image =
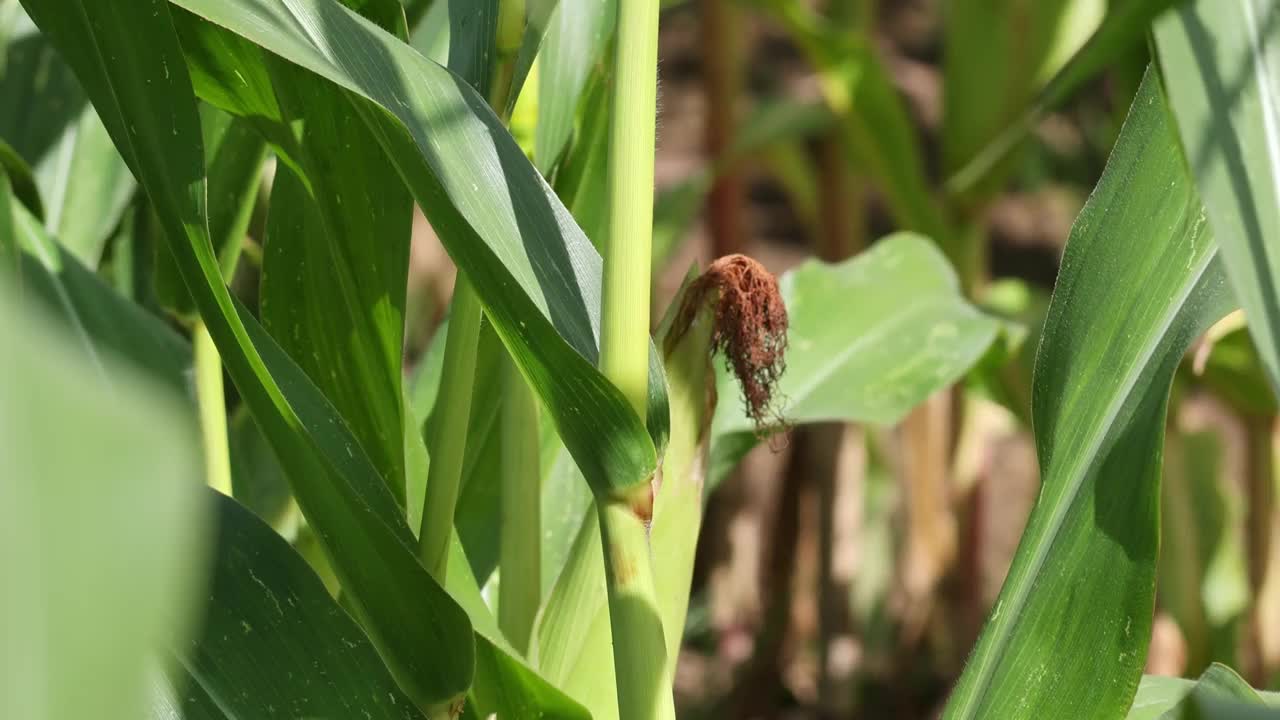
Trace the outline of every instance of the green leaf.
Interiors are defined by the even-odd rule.
[[[16,202],[13,185],[9,173],[0,167],[0,282],[4,283],[4,287],[15,288],[9,291],[15,295],[21,293],[21,249],[18,242],[14,220],[12,205]]]
[[[410,44],[424,56],[446,67],[469,82],[481,97],[490,97],[493,72],[502,50],[496,48],[500,0],[432,0],[427,14],[414,30]],[[517,100],[540,48],[559,0],[523,0],[525,26],[520,45],[515,51],[514,58],[508,56],[512,66],[511,85],[503,115],[509,115]]]
[[[119,149],[147,192],[166,231],[165,238],[231,376],[289,474],[300,507],[309,518],[384,661],[415,704],[428,711],[452,701],[470,685],[473,645],[468,618],[415,560],[413,538],[389,490],[344,423],[307,377],[228,294],[211,244],[206,217],[204,156],[195,99],[167,5],[161,0],[105,4],[75,0],[26,0],[25,7],[75,68]]]
[[[274,57],[267,62],[283,123],[297,130],[288,150],[293,163],[280,165],[274,180],[263,252],[260,309],[263,325],[316,384],[347,422],[401,506],[405,490],[401,388],[409,246],[414,201],[361,117],[360,98],[351,98],[318,77]]]
[[[597,249],[601,248],[605,239],[608,211],[607,184],[609,112],[585,112],[572,144],[562,158],[554,178],[555,191]],[[606,73],[602,72],[595,76],[584,91],[582,103],[583,108],[596,108],[608,103],[609,82]],[[655,249],[657,245],[657,230],[655,230]]]
[[[568,561],[571,549],[589,511],[594,515],[591,494],[575,464],[549,422],[540,422],[542,482],[541,518],[544,538],[541,544],[542,593],[545,600]]]
[[[1025,106],[1098,26],[1107,8],[1106,0],[1044,0],[1028,3],[1017,0],[958,0],[949,5],[945,14],[943,161],[946,172],[953,172],[974,156],[1018,118]],[[985,179],[983,191],[998,191],[1004,179],[994,172]]]
[[[150,377],[178,392],[186,392],[193,354],[189,344],[162,321],[119,294],[86,268],[64,247],[47,234],[40,222],[21,205],[15,202],[10,205],[18,247],[22,249],[21,287],[24,299],[39,300],[51,317],[65,323],[71,337],[75,338],[89,363],[106,368],[104,355],[126,359]]]
[[[539,170],[547,175],[555,168],[572,137],[579,117],[585,118],[584,126],[596,115],[608,116],[597,108],[585,108],[581,102],[587,92],[588,82],[600,63],[612,37],[616,11],[616,0],[560,0],[551,17],[539,63],[538,89],[539,97],[534,146],[534,157]]]
[[[208,182],[208,207],[210,234],[223,276],[229,283],[233,276],[255,203],[263,165],[266,158],[266,144],[249,122],[223,112],[208,104],[202,104],[200,109]],[[194,313],[194,303],[171,256],[163,251],[156,254],[155,289],[159,302],[182,317]]]
[[[17,11],[0,81],[0,135],[31,167],[44,204],[42,216],[48,229],[91,269],[96,268],[110,232],[120,220],[137,186],[72,72],[48,39],[42,36],[23,13]]]
[[[1204,703],[1214,704],[1214,700],[1239,700],[1247,705],[1280,707],[1280,694],[1255,691],[1229,667],[1215,663],[1196,680],[1158,676],[1143,676],[1126,720],[1154,720],[1202,717],[1212,719],[1218,718],[1275,717],[1275,712],[1257,711],[1252,714],[1195,714]]]
[[[0,138],[0,168],[9,176],[13,194],[26,205],[30,211],[40,218],[44,217],[43,203],[31,169],[24,159],[19,156],[10,145]]]
[[[266,154],[266,144],[251,124],[203,104],[200,109],[206,156],[210,232],[225,277],[229,281],[233,277],[254,208]]]
[[[185,714],[202,713],[231,720],[262,717],[264,713],[293,717],[341,717],[408,720],[423,717],[396,684],[361,628],[330,596],[321,581],[302,558],[268,526],[235,501],[210,490],[206,499],[216,513],[218,524],[211,580],[197,638],[174,645],[190,688],[179,682]]]
[[[980,151],[949,177],[946,183],[949,192],[962,197],[979,185],[1022,140],[1049,111],[1057,107],[1098,73],[1110,66],[1115,59],[1141,42],[1153,21],[1180,0],[1125,0],[1108,4],[1108,12],[1089,38],[1053,76],[1026,106],[1016,120],[990,142],[974,149]],[[964,159],[956,157],[949,162],[954,163]]]
[[[1167,119],[1156,77],[1148,72],[1103,177],[1073,227],[1043,332],[1034,379],[1033,417],[1043,485],[1001,593],[947,707],[944,718],[1121,718],[1132,700],[1150,638],[1159,537],[1159,483],[1166,409],[1172,375],[1191,341],[1230,308],[1230,297],[1216,259],[1216,248]]]
[[[857,257],[834,265],[812,260],[783,275],[779,285],[790,317],[787,369],[775,392],[785,400],[780,412],[785,421],[794,425],[841,420],[891,425],[934,392],[955,382],[981,358],[996,338],[1001,324],[964,301],[954,270],[932,243],[916,234],[899,234],[882,240]],[[717,383],[720,400],[713,423],[712,482],[724,477],[758,440],[754,425],[746,415],[734,377],[722,366]],[[841,306],[841,323],[831,323],[831,307]]]
[[[1274,73],[1280,34],[1280,10],[1272,3],[1243,0],[1231,3],[1187,2],[1156,25],[1156,40],[1163,77],[1185,153],[1215,234],[1220,240],[1223,259],[1233,287],[1249,320],[1249,328],[1273,387],[1280,387],[1280,257],[1280,218],[1275,211],[1280,184],[1280,107],[1277,103],[1280,81]]]
[[[279,0],[175,0],[177,4],[381,106],[382,110],[365,112],[365,118],[423,208],[448,251],[479,292],[487,314],[524,375],[547,408],[588,481],[600,489],[621,488],[645,482],[656,466],[655,438],[660,446],[666,434],[665,388],[656,359],[650,364],[655,374],[648,421],[652,439],[620,393],[596,368],[601,261],[565,210],[478,94],[455,76],[329,0],[307,0],[286,5]],[[336,44],[359,49],[360,64],[330,51]]]
[[[536,59],[543,56],[542,49],[551,25],[552,18],[559,6],[561,0],[525,0],[525,24],[524,31],[512,70],[513,75],[505,109],[505,116],[511,116]]]
[[[1258,712],[1252,710],[1264,708],[1265,704],[1257,692],[1237,674],[1228,667],[1215,663],[1206,670],[1184,698],[1161,716],[1161,720],[1242,720],[1248,718],[1280,716],[1280,711]]]
[[[243,407],[228,420],[229,450],[232,474],[232,493],[236,500],[247,508],[287,539],[297,536],[297,512],[284,468],[274,454],[269,442],[248,412],[244,412]]]
[[[6,579],[0,585],[0,637],[0,716],[28,720],[57,720],[92,717],[107,720],[130,720],[144,716],[149,677],[166,638],[186,631],[189,602],[196,600],[203,519],[198,501],[201,482],[200,447],[191,412],[181,395],[108,356],[100,366],[87,358],[74,339],[34,303],[23,304],[0,287],[0,399],[0,523],[7,537],[0,549]]]

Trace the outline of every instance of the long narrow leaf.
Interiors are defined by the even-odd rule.
[[[993,171],[1047,112],[1058,106],[1117,57],[1140,41],[1156,18],[1176,4],[1179,0],[1128,0],[1109,4],[1108,12],[1089,38],[1039,91],[1015,121],[970,159],[947,180],[947,189],[960,197],[969,193]],[[953,157],[952,163],[962,159]]]
[[[137,186],[72,72],[49,40],[41,35],[19,7],[6,21],[13,24],[0,81],[0,135],[32,167],[44,204],[43,218],[48,229],[91,269],[96,268],[108,236],[121,217]]]
[[[277,173],[273,187],[263,257],[260,308],[263,324],[325,394],[344,417],[399,502],[403,503],[405,482],[401,388],[405,301],[413,200],[348,97],[318,77],[272,57],[268,68],[285,123],[298,130],[292,150],[295,166],[284,165]]]
[[[1167,119],[1156,77],[1148,72],[1103,177],[1072,230],[1044,329],[1034,378],[1033,415],[1043,485],[1001,593],[947,707],[945,718],[1120,718],[1129,707],[1143,666],[1151,632],[1159,538],[1159,483],[1166,408],[1172,374],[1191,341],[1229,309],[1231,299],[1216,259],[1216,248]]]
[[[191,366],[191,346],[159,318],[147,312],[116,292],[85,267],[65,248],[48,235],[41,223],[21,205],[15,203],[10,206],[17,245],[21,252],[21,291],[25,300],[41,300],[51,316],[64,322],[89,362],[101,365],[103,354],[112,354],[130,361],[141,371],[179,391],[185,391]]]
[[[588,481],[601,489],[625,487],[645,482],[656,466],[655,438],[660,445],[666,434],[665,386],[655,359],[648,423],[653,439],[617,390],[596,370],[601,260],[566,211],[480,97],[457,77],[330,0],[283,3],[279,0],[177,0],[173,2],[377,104],[382,110],[370,110],[365,116],[453,257],[478,290],[486,312],[523,373],[550,412]]]
[[[1185,152],[1213,229],[1220,242],[1227,271],[1249,321],[1248,325],[1274,389],[1280,387],[1280,213],[1280,65],[1280,6],[1273,2],[1237,0],[1230,2],[1188,2],[1157,24],[1156,37],[1166,88]]]
[[[272,710],[287,717],[339,717],[412,720],[422,716],[398,687],[360,627],[338,606],[303,558],[263,522],[235,501],[210,490],[206,499],[218,518],[211,583],[200,624],[200,636],[176,645],[185,680],[196,687],[179,687],[182,706],[187,715],[206,713],[231,720],[257,718]]]
[[[129,720],[143,716],[148,677],[166,636],[187,632],[187,605],[197,598],[201,533],[199,444],[191,414],[180,394],[122,362],[106,359],[105,367],[87,358],[67,329],[32,302],[20,305],[5,286],[0,291],[0,456],[0,524],[7,540],[0,547],[0,563],[6,571],[0,594],[0,717],[45,720],[92,717],[107,720]]]
[[[560,0],[551,18],[540,60],[538,92],[540,96],[534,146],[534,157],[540,171],[547,174],[555,167],[572,135],[589,79],[608,46],[613,30],[616,0]],[[606,115],[593,108],[583,116]]]
[[[193,91],[166,2],[95,3],[78,0],[26,0],[24,6],[74,66],[118,148],[145,188],[165,228],[168,245],[232,377],[290,475],[299,504],[312,521],[349,594],[392,673],[418,706],[428,710],[454,701],[470,683],[473,648],[468,617],[414,559],[413,539],[392,496],[348,429],[312,383],[227,292],[209,239],[204,194],[204,159]]]
[[[1134,702],[1125,720],[1173,720],[1184,717],[1183,711],[1195,709],[1207,699],[1212,703],[1212,698],[1234,697],[1247,701],[1255,707],[1262,705],[1274,708],[1280,707],[1280,694],[1273,692],[1258,692],[1249,687],[1238,675],[1225,666],[1214,664],[1202,674],[1198,680],[1159,676],[1142,676]],[[1246,717],[1267,717],[1265,710]],[[1216,720],[1221,716],[1212,715],[1203,716],[1191,715]]]

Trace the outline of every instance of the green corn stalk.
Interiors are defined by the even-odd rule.
[[[605,248],[604,288],[601,351],[601,370],[626,396],[639,417],[645,417],[647,407],[651,245],[656,109],[656,70],[659,3],[655,0],[621,0],[619,7],[609,139],[609,222]],[[645,720],[674,717],[669,668],[655,588],[648,534],[653,512],[653,489],[649,482],[617,492],[597,495],[597,509],[604,551],[620,718],[624,720]]]
[[[459,270],[455,287],[451,322],[448,329],[439,403],[440,411],[433,438],[428,439],[431,458],[418,551],[425,566],[438,578],[446,577],[454,515],[458,500],[475,377],[476,354],[482,311],[479,299],[465,274]],[[499,6],[496,44],[497,52],[488,100],[489,104],[505,122],[512,77],[524,29],[524,0],[503,0]]]

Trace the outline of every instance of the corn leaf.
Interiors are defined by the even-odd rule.
[[[247,508],[287,539],[295,539],[298,534],[298,512],[291,492],[287,475],[273,451],[269,442],[243,406],[228,419],[228,435],[232,477],[232,494],[236,501]]]
[[[1215,663],[1196,680],[1158,676],[1142,676],[1134,702],[1125,720],[1176,720],[1199,717],[1207,720],[1258,717],[1275,717],[1275,711],[1267,712],[1262,707],[1280,707],[1280,693],[1255,691],[1233,671],[1225,666]],[[1218,714],[1211,712],[1198,714],[1206,703],[1213,704],[1215,699],[1219,701],[1237,700],[1247,708],[1256,708],[1251,714]]]
[[[404,504],[405,480],[401,387],[405,302],[413,200],[361,117],[352,100],[316,76],[272,57],[267,67],[284,122],[297,131],[291,148],[293,165],[282,165],[274,180],[263,253],[260,310],[264,326],[325,394],[344,417],[398,502]]]
[[[137,186],[72,72],[47,38],[43,37],[20,9],[0,21],[13,23],[0,76],[0,135],[32,168],[43,203],[42,217],[48,229],[91,269],[97,268],[107,237],[121,218]]]
[[[328,83],[229,34],[183,14],[178,24],[202,94],[238,116],[232,129],[253,125],[258,131],[248,138],[228,130],[229,140],[260,144],[265,137],[283,160],[274,181],[263,254],[260,309],[263,325],[321,390],[349,425],[398,502],[404,504],[403,416],[400,405],[405,294],[413,200],[361,118],[355,103],[368,102],[335,89]],[[218,247],[231,244],[226,235],[244,232],[242,225],[220,228],[222,188],[236,189],[237,167],[220,167],[221,152],[209,159],[211,229]],[[395,3],[365,4],[370,17],[383,17],[388,31],[403,31],[403,17]],[[262,151],[248,146],[243,153]]]
[[[1273,3],[1244,0],[1237,2],[1188,2],[1157,24],[1157,46],[1171,106],[1186,155],[1215,235],[1219,239],[1228,275],[1249,320],[1248,326],[1274,389],[1280,386],[1280,216],[1276,210],[1280,189],[1280,78],[1276,75],[1280,49],[1280,9]]]
[[[598,249],[604,246],[608,212],[607,185],[609,112],[584,112],[571,145],[565,151],[554,176],[555,190],[577,222]],[[600,72],[592,79],[584,90],[581,102],[585,108],[598,108],[607,105],[609,84],[607,72]],[[655,231],[655,248],[658,239]]]
[[[21,276],[21,250],[19,246],[14,221],[14,212],[13,205],[17,203],[9,173],[0,167],[0,281],[17,289]],[[17,294],[21,289],[9,291]]]
[[[979,150],[947,179],[947,190],[962,198],[982,184],[1045,114],[1062,103],[1122,54],[1141,42],[1155,19],[1180,0],[1125,0],[1109,3],[1106,14],[1089,37],[1041,88],[1022,110],[1018,118],[990,141],[974,149]],[[953,165],[964,159],[953,155],[948,162]],[[1019,41],[1025,41],[1025,32],[1018,30]]]
[[[262,168],[266,157],[266,143],[249,122],[223,112],[208,104],[201,104],[200,111],[208,180],[208,209],[210,233],[224,278],[230,281],[234,274],[257,197]],[[171,256],[162,252],[155,254],[155,264],[152,270],[157,300],[168,309],[184,317],[195,312],[194,303]]]
[[[412,31],[410,44],[424,56],[449,69],[469,82],[481,97],[489,97],[494,65],[499,0],[431,0],[426,14]],[[550,27],[560,0],[524,0],[525,25],[520,47],[516,50],[507,107],[502,109],[509,115],[517,100]]]
[[[390,492],[341,419],[307,377],[228,294],[211,247],[206,215],[204,158],[195,98],[166,2],[88,3],[77,0],[28,0],[23,5],[73,66],[118,147],[145,189],[165,229],[168,246],[235,383],[289,473],[299,505],[312,522],[350,597],[393,675],[419,708],[432,709],[452,702],[470,685],[473,646],[468,618],[415,560],[412,537]]]
[[[581,101],[587,91],[589,79],[601,63],[613,33],[616,11],[616,0],[559,0],[556,10],[551,16],[542,52],[539,57],[538,91],[540,96],[534,143],[534,159],[540,171],[547,176],[555,168],[572,137],[580,115],[588,120],[597,115],[608,116],[597,108],[584,108]]]
[[[812,260],[783,275],[779,284],[790,318],[787,370],[777,388],[781,418],[790,425],[842,420],[891,425],[935,391],[949,385],[975,365],[997,337],[1001,323],[964,302],[955,272],[937,249],[928,240],[910,233],[884,239],[863,254],[835,265]],[[759,439],[753,424],[747,416],[733,376],[722,366],[717,381],[719,400],[713,425],[711,476],[713,484],[726,475]],[[841,323],[830,323],[832,306],[841,306]]]
[[[309,566],[282,538],[238,502],[210,490],[206,499],[218,519],[211,581],[197,638],[175,645],[183,676],[177,683],[184,712],[234,719],[260,717],[265,709],[289,717],[353,717],[408,720],[422,716],[393,680],[369,640],[353,619],[334,601]],[[185,686],[183,679],[197,687]]]
[[[1075,53],[1099,24],[1107,8],[1106,0],[1043,0],[1029,4],[1018,0],[959,0],[948,5],[945,16],[943,162],[946,172],[953,172],[978,153],[1012,123],[1055,72]],[[985,178],[983,190],[998,191],[1003,178],[994,172]],[[1007,160],[1002,167],[1010,170]]]
[[[366,109],[365,118],[423,208],[449,252],[476,287],[487,314],[521,370],[548,410],[588,481],[605,491],[645,482],[656,466],[655,439],[660,446],[666,435],[665,385],[655,356],[652,362],[651,399],[648,421],[652,438],[618,391],[596,368],[599,303],[600,259],[554,195],[479,96],[459,78],[330,0],[311,0],[286,4],[278,0],[179,0],[174,3],[376,103],[382,110]],[[335,54],[338,44],[350,51]]]
[[[17,245],[21,252],[21,296],[23,300],[40,302],[49,317],[62,322],[90,364],[106,368],[107,356],[128,360],[142,373],[180,393],[186,392],[192,357],[190,345],[159,318],[148,313],[108,286],[47,233],[41,223],[21,204],[14,202],[9,205]]]
[[[1102,179],[1072,229],[1043,332],[1034,378],[1033,417],[1043,485],[1001,592],[946,709],[944,718],[1122,718],[1134,696],[1150,638],[1159,538],[1159,483],[1166,407],[1172,375],[1191,340],[1230,309],[1231,299],[1216,259],[1216,249],[1166,115],[1156,77],[1148,71]]]
[[[199,502],[201,475],[199,440],[183,396],[109,356],[100,365],[87,357],[68,329],[33,302],[21,303],[3,287],[0,291],[0,401],[0,523],[7,535],[0,552],[6,580],[0,585],[0,637],[0,717],[39,720],[88,717],[127,720],[145,716],[147,681],[167,637],[186,633],[188,604],[196,599],[202,523]]]
[[[26,205],[30,211],[40,218],[44,216],[43,202],[30,167],[4,139],[0,136],[0,168],[8,176],[13,195]]]

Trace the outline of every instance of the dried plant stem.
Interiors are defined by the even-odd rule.
[[[737,20],[738,13],[730,0],[702,0],[702,16],[700,24],[703,55],[703,88],[706,99],[707,117],[704,139],[705,149],[710,162],[718,164],[725,163],[736,132],[736,99],[739,93],[740,46],[737,38],[740,24]],[[743,191],[741,175],[733,166],[725,168],[715,180],[707,199],[707,218],[713,257],[720,257],[742,251],[742,201]]]

